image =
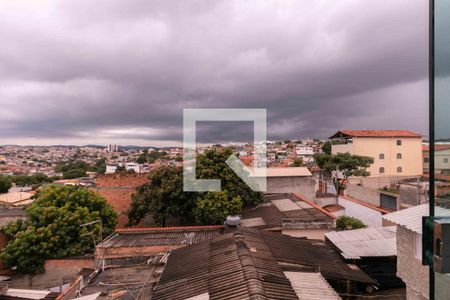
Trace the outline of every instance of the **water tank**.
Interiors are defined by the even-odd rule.
[[[240,216],[236,215],[230,215],[232,216],[227,216],[226,221],[226,225],[231,226],[236,226],[240,225],[241,221],[241,220]]]

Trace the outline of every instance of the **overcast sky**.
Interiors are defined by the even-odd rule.
[[[0,144],[134,144],[151,146],[173,145],[182,140],[182,108],[267,108],[269,139],[325,138],[340,128],[355,129],[408,129],[427,134],[428,78],[428,0],[358,0],[238,1],[114,0],[30,1],[6,0],[0,3]],[[206,142],[236,141],[248,138],[248,124],[221,127],[209,124],[199,128],[199,138]]]

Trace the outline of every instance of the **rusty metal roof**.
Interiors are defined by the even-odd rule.
[[[223,231],[223,226],[190,226],[186,227],[177,227],[155,228],[136,228],[118,229],[97,247],[104,248],[133,247],[161,246],[170,245],[184,245],[199,242],[219,236]]]
[[[233,232],[227,233],[208,241],[173,250],[153,294],[153,299],[183,299],[206,295],[211,299],[248,299],[252,298],[271,299],[298,299],[298,295],[284,272],[289,271],[293,272],[300,271],[304,272],[306,267],[319,272],[326,278],[348,280],[368,284],[376,283],[360,270],[350,268],[336,252],[322,242],[315,240],[307,240],[245,228],[241,228]],[[287,271],[282,263],[286,263]]]

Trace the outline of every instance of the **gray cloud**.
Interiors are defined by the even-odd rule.
[[[268,108],[268,139],[326,137],[338,128],[388,128],[411,129],[426,134],[427,100],[427,1],[389,0],[293,1],[164,1],[78,0],[74,1],[9,1],[0,3],[0,106],[0,143],[14,142],[25,143],[37,138],[41,142],[70,142],[75,143],[116,141],[150,145],[154,143],[169,144],[181,140],[182,109],[196,107],[223,107]],[[231,133],[220,127],[209,126],[201,131],[202,139],[210,142],[239,139],[248,140],[248,136],[237,130]]]

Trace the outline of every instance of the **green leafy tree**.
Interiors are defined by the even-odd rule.
[[[337,218],[336,223],[336,228],[338,231],[349,230],[365,228],[368,227],[360,220],[352,217],[346,216],[345,215]]]
[[[314,157],[315,161],[321,170],[323,176],[332,180],[334,186],[336,190],[336,197],[338,197],[341,192],[346,189],[346,181],[351,176],[365,177],[371,175],[366,169],[374,162],[373,158],[365,156],[353,155],[347,152],[348,153],[328,154],[315,154]]]
[[[83,177],[87,176],[86,175],[86,171],[82,169],[70,169],[63,174],[63,178],[66,179],[73,179]]]
[[[243,204],[241,198],[237,196],[230,199],[227,192],[209,192],[198,198],[195,204],[195,207],[193,212],[196,223],[203,224],[218,224],[223,223],[226,217],[230,215],[236,215],[240,213],[242,209]]]
[[[4,176],[0,176],[0,193],[7,193],[9,189],[10,189],[12,185],[10,180]]]
[[[36,195],[36,200],[26,210],[27,217],[25,221],[20,220],[6,226],[2,229],[11,239],[0,255],[1,259],[6,267],[17,267],[17,273],[36,273],[42,271],[45,260],[82,255],[92,252],[94,248],[93,239],[99,242],[100,236],[100,223],[85,227],[79,225],[92,221],[101,220],[103,236],[109,235],[114,229],[116,222],[116,214],[113,208],[106,203],[105,199],[98,194],[82,187],[48,186]]]
[[[326,141],[322,146],[322,151],[324,154],[328,154],[331,155],[332,153],[332,143],[330,141]]]
[[[56,179],[53,177],[49,177],[41,173],[37,173],[35,174],[30,176],[24,175],[17,175],[11,176],[10,181],[18,185],[19,186],[26,186],[39,185],[43,183],[48,183],[53,181]]]
[[[91,166],[90,170],[94,172],[101,173],[99,174],[104,174],[106,171],[106,158],[104,157],[95,161],[94,165],[92,166]]]
[[[290,166],[291,167],[300,167],[304,165],[303,160],[300,156],[299,158],[295,158]]]
[[[130,225],[136,225],[146,214],[152,214],[157,223],[164,226],[168,218],[177,218],[180,224],[217,224],[222,223],[227,215],[239,213],[243,207],[249,207],[254,206],[262,202],[262,194],[251,190],[228,166],[225,162],[233,152],[228,148],[208,150],[197,158],[196,174],[199,179],[221,179],[222,192],[218,193],[194,192],[183,192],[183,171],[181,167],[165,166],[154,170],[149,177],[149,183],[139,187],[133,197],[132,204],[128,213]]]

